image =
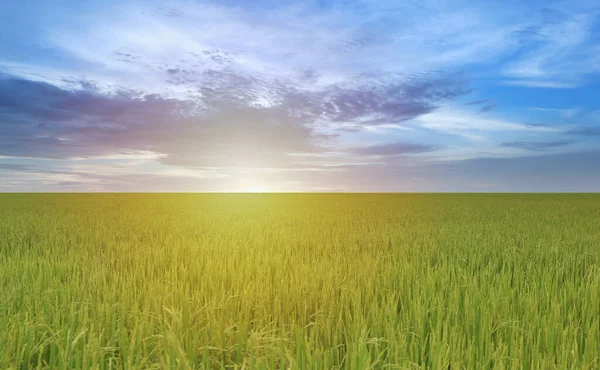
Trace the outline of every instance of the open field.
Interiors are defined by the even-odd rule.
[[[442,368],[557,369],[600,368],[600,195],[366,194],[212,195],[161,194],[8,194],[0,195],[0,368],[107,369],[135,368],[360,369]]]

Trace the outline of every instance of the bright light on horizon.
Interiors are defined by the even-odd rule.
[[[267,193],[274,192],[273,189],[268,186],[264,184],[258,183],[248,183],[250,184],[243,185],[241,188],[242,192],[247,193]]]

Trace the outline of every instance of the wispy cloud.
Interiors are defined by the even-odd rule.
[[[477,133],[484,135],[492,134],[496,131],[529,131],[548,132],[557,131],[557,129],[543,126],[534,126],[523,123],[499,118],[483,117],[476,112],[448,105],[431,113],[420,116],[414,120],[418,124],[426,128],[436,131],[444,133],[467,137],[468,138]]]
[[[505,71],[509,79],[506,83],[521,86],[550,88],[573,88],[586,82],[585,78],[590,75],[600,73],[600,47],[597,43],[597,36],[594,30],[597,26],[598,8],[575,5],[572,9],[541,9],[537,16],[538,23],[529,26],[520,32],[522,47],[516,60],[509,63]]]
[[[391,156],[407,154],[413,154],[429,152],[433,151],[437,149],[435,146],[422,144],[398,142],[383,144],[355,148],[354,152],[361,155]]]
[[[546,112],[554,114],[557,113],[561,115],[562,117],[570,119],[575,117],[581,113],[582,113],[582,109],[578,107],[562,109],[560,108],[549,108],[535,107],[531,107],[530,110],[542,112]]]
[[[389,85],[379,83],[335,86],[323,91],[313,92],[284,84],[271,91],[281,104],[256,105],[253,99],[253,91],[262,86],[260,81],[227,74],[227,79],[210,86],[200,86],[202,100],[169,98],[124,90],[107,93],[87,84],[80,84],[69,90],[42,82],[35,82],[7,76],[0,80],[0,103],[4,108],[0,113],[5,134],[0,135],[0,155],[11,156],[50,158],[69,158],[118,155],[130,152],[151,152],[167,164],[191,166],[220,165],[245,167],[254,166],[291,166],[286,153],[292,151],[318,152],[324,150],[327,139],[336,135],[334,131],[325,135],[318,123],[322,121],[369,126],[404,121],[434,110],[437,102],[461,93],[460,85],[445,81],[410,79],[404,82],[394,81]]]
[[[569,145],[575,142],[572,140],[558,140],[556,141],[538,142],[518,141],[508,142],[501,144],[506,147],[522,149],[530,151],[542,151],[550,149],[557,148]]]
[[[572,128],[567,131],[568,134],[586,136],[600,136],[600,125],[596,125],[592,126],[580,126]]]

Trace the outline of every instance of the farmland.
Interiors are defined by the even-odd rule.
[[[155,368],[194,369],[365,369],[600,368],[600,195],[578,194],[5,194],[0,195],[0,368],[107,369]]]

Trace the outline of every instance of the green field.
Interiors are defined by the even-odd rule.
[[[238,369],[510,369],[598,369],[600,365],[600,195],[442,194],[239,194],[235,195],[149,194],[0,194],[0,368],[105,369],[223,368]]]

